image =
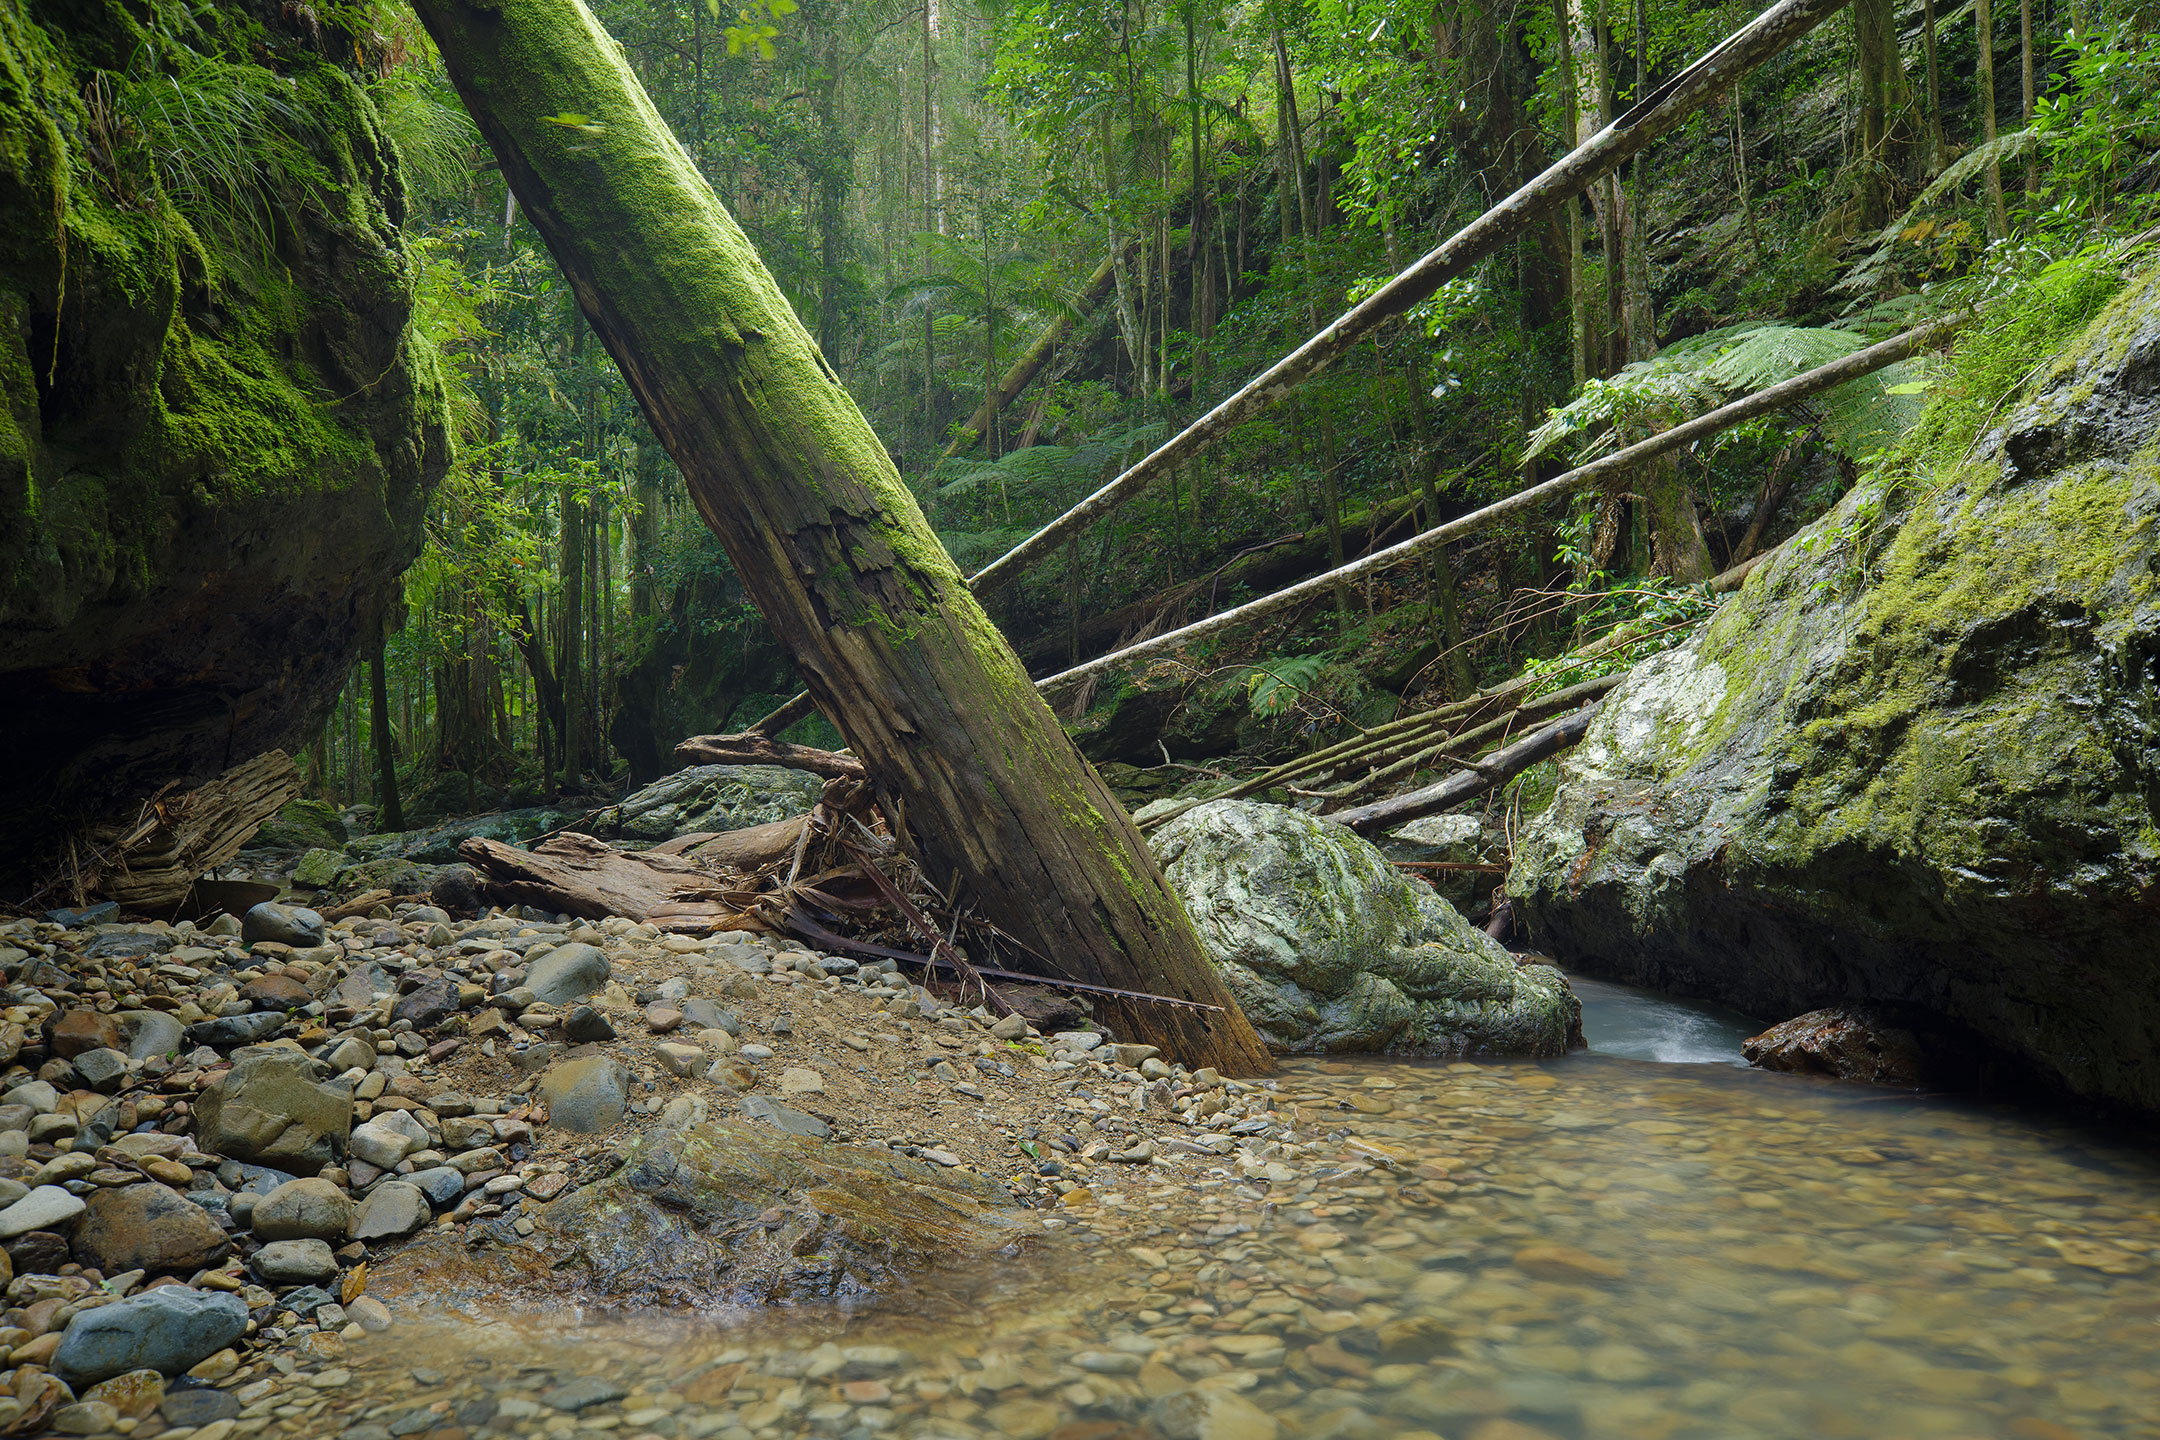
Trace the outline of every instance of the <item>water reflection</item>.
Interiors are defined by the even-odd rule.
[[[1032,1440],[1355,1440],[1731,1440],[1735,1437],[1995,1437],[2006,1440],[2160,1436],[2160,1295],[2151,1282],[2160,1229],[2160,1169],[2147,1151],[2055,1117],[1707,1065],[1652,1065],[1595,1050],[1547,1065],[1291,1064],[1280,1081],[1292,1179],[1263,1185],[1222,1173],[1193,1185],[1127,1169],[1036,1258],[1059,1277],[965,1317],[792,1314],[723,1322],[440,1315],[355,1343],[348,1381],[318,1390],[305,1366],[257,1409],[279,1435],[615,1434],[660,1437],[905,1436]]]

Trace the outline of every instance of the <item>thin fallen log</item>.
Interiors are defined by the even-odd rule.
[[[1649,145],[1725,89],[1844,7],[1848,0],[1781,0],[1471,223],[1135,465],[971,578],[970,585],[985,595],[1046,556],[1081,529],[1105,515],[1339,358],[1384,322],[1412,308],[1485,257],[1529,231],[1604,174]]]
[[[758,870],[789,855],[796,848],[807,829],[807,816],[797,816],[728,832],[698,832],[676,837],[641,853],[659,856],[686,856],[702,864],[746,872]]]
[[[765,764],[803,771],[828,779],[843,778],[861,781],[867,776],[861,761],[849,754],[777,741],[753,727],[749,732],[689,737],[675,746],[674,757],[683,765],[723,764],[728,765]]]
[[[1483,528],[1748,420],[1783,408],[1904,359],[1951,332],[1965,317],[1954,317],[1917,328],[1757,392],[1545,482],[1526,489],[1365,558],[1174,631],[1147,639],[1039,681],[1038,688],[1053,698],[1068,687],[1116,665],[1159,654],[1333,593],[1337,586],[1389,569]]]
[[[240,764],[213,780],[174,798],[154,797],[132,823],[93,829],[87,838],[96,849],[94,859],[80,877],[80,897],[101,896],[134,911],[167,911],[181,904],[199,877],[230,862],[263,825],[300,792],[300,778],[293,761],[282,751],[271,751]]]
[[[1600,706],[1598,701],[1476,761],[1462,773],[1400,796],[1325,816],[1361,834],[1369,834],[1449,809],[1497,788],[1535,764],[1579,743]]]

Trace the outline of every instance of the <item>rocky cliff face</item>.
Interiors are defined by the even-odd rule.
[[[416,263],[400,231],[406,197],[396,156],[363,89],[316,50],[354,56],[352,38],[289,34],[227,6],[175,28],[110,0],[36,6],[0,0],[0,509],[0,887],[12,888],[35,853],[87,818],[133,803],[169,780],[197,781],[266,748],[296,745],[322,717],[399,573],[418,551],[423,501],[448,460],[443,391],[432,353],[410,325]]]
[[[1861,1000],[1973,1040],[2011,1071],[2077,1097],[2160,1110],[2160,950],[2153,942],[2160,846],[2160,701],[2156,701],[2160,488],[2160,270],[2138,277],[1955,465],[1920,476],[1883,532],[1865,536],[1852,501],[1760,571],[1700,638],[1641,667],[1614,695],[1566,769],[1556,802],[1521,840],[1509,891],[1539,940],[1568,962],[1594,972],[1718,1000],[1771,1018]]]

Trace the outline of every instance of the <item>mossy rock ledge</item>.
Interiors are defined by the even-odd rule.
[[[399,159],[364,88],[337,62],[356,60],[355,38],[326,24],[304,35],[283,27],[316,24],[305,7],[239,6],[203,10],[197,61],[180,54],[118,0],[36,5],[0,0],[0,496],[0,824],[0,882],[13,882],[73,826],[128,807],[170,780],[192,785],[268,748],[296,748],[319,722],[421,543],[424,501],[449,461],[448,409],[436,355],[411,322],[418,263],[401,228],[407,197]],[[237,239],[175,209],[155,178],[156,155],[129,151],[125,96],[171,83],[274,94],[304,118],[312,175],[253,178],[271,234]],[[114,95],[115,114],[90,114],[85,92]],[[142,78],[147,63],[187,72],[181,81]]]
[[[1520,836],[1508,890],[1536,939],[1573,968],[1720,1001],[1772,1020],[1847,1002],[1890,1007],[1966,1038],[2005,1088],[2031,1086],[2146,1112],[2160,1110],[2160,950],[2153,943],[2160,782],[2159,605],[2160,540],[2160,270],[2133,281],[1955,466],[1919,476],[1873,536],[1861,535],[1852,499],[1757,572],[1700,637],[1639,667],[1614,693],[1564,770],[1555,803]]]
[[[1271,1049],[1281,1053],[1379,1052],[1445,1056],[1469,1054],[1555,1056],[1580,1043],[1580,1005],[1561,973],[1545,964],[1522,964],[1423,883],[1406,877],[1374,845],[1339,825],[1286,807],[1218,799],[1196,806],[1150,835],[1150,847],[1232,993]]]

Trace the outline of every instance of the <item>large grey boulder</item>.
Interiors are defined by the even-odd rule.
[[[525,983],[539,1002],[560,1007],[599,991],[611,975],[611,967],[604,953],[596,947],[582,942],[569,942],[550,951],[530,965]]]
[[[1289,1053],[1362,1052],[1558,1055],[1580,1039],[1580,1006],[1560,972],[1544,965],[1522,965],[1423,884],[1407,879],[1373,845],[1339,825],[1279,806],[1223,799],[1204,803],[1154,832],[1150,847],[1241,1007],[1273,1050]]]
[[[2153,876],[2160,871],[2160,590],[2160,270],[2147,270],[1969,448],[1955,437],[1941,466],[1919,463],[1899,494],[1863,490],[1757,571],[1698,639],[1636,668],[1565,763],[1555,803],[1520,836],[1509,891],[1537,940],[1573,966],[1779,1018],[1848,1003],[1892,1011],[1907,1028],[1926,1021],[2061,1092],[2160,1111],[2160,962],[2153,941]]]
[[[344,1153],[351,1128],[351,1083],[343,1080],[324,1082],[327,1066],[299,1052],[271,1049],[241,1056],[224,1076],[204,1092],[198,1103],[198,1144],[210,1153],[299,1175],[313,1175]]]
[[[685,834],[738,830],[807,813],[818,800],[824,781],[804,772],[766,765],[696,765],[661,778],[591,818],[586,831],[601,838],[657,842]]]
[[[620,1062],[606,1055],[560,1063],[544,1075],[539,1090],[548,1107],[549,1123],[557,1129],[587,1134],[605,1131],[622,1118],[627,1102],[628,1072]]]
[[[154,1288],[109,1305],[82,1311],[69,1322],[53,1360],[53,1371],[77,1388],[135,1369],[154,1369],[165,1375],[176,1375],[236,1341],[247,1330],[248,1306],[238,1295],[173,1285]]]

